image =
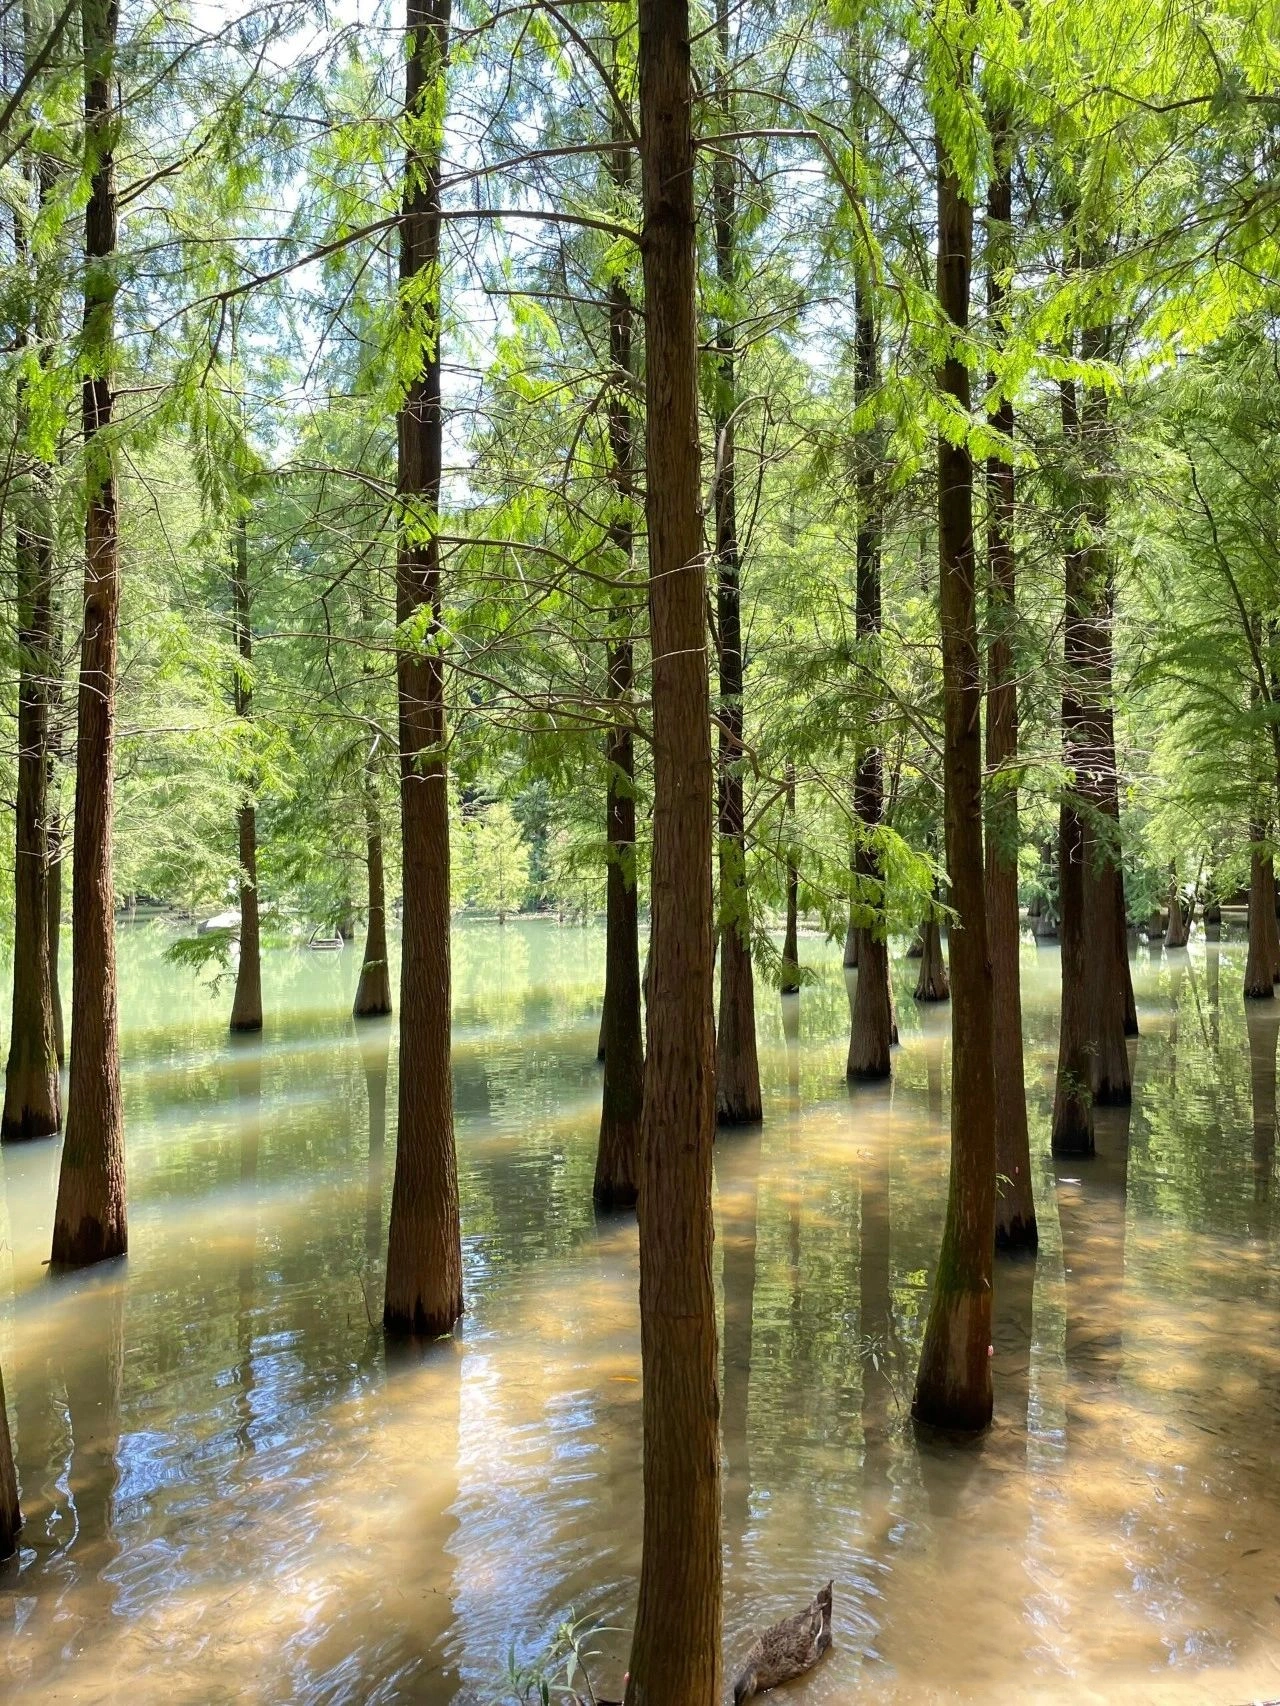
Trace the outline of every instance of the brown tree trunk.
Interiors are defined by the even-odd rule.
[[[790,829],[786,851],[786,910],[780,993],[794,994],[799,992],[800,984],[798,953],[798,869],[796,861],[794,834],[795,802],[795,765],[788,759],[786,766],[785,820]]]
[[[737,404],[736,327],[731,318],[737,290],[737,219],[735,170],[731,144],[713,155],[712,186],[717,277],[724,307],[716,326],[715,454],[714,509],[719,641],[719,954],[720,988],[716,1080],[718,1121],[731,1126],[763,1119],[756,1036],[750,917],[745,858],[743,763],[743,647],[741,617],[741,567],[736,515],[735,420]],[[726,77],[730,50],[729,0],[717,0],[716,19],[720,54],[715,73],[715,100],[726,131],[733,130],[734,115]]]
[[[883,818],[884,794],[881,750],[870,744],[859,755],[855,781],[855,812],[862,826],[855,859],[858,904],[875,908],[872,921],[857,930],[854,955],[858,971],[852,1009],[846,1077],[860,1081],[879,1080],[890,1076],[893,1028],[884,883],[879,859],[869,840]],[[878,654],[881,625],[881,532],[876,445],[866,431],[859,438],[857,460],[858,528],[855,543],[855,616],[860,666],[873,678],[878,672]],[[860,269],[855,277],[855,408],[866,404],[876,388],[878,369],[875,312],[870,286]]]
[[[920,926],[920,966],[914,996],[917,1001],[928,1003],[950,1000],[951,990],[942,944],[940,927],[936,917],[931,914]]]
[[[62,909],[62,878],[64,851],[59,792],[60,769],[63,743],[63,699],[62,682],[64,662],[61,601],[55,594],[51,606],[50,657],[51,672],[47,689],[47,769],[46,774],[47,928],[50,998],[56,1058],[59,1068],[65,1064],[65,1034],[59,970]]]
[[[986,809],[986,897],[993,986],[996,1143],[996,1248],[1036,1250],[1038,1234],[1031,1175],[1022,1036],[1018,886],[1019,817],[1017,787],[1018,731],[1017,694],[1010,636],[1016,619],[1016,562],[1014,540],[1016,477],[1012,462],[993,454],[986,464],[988,601],[992,636],[987,655],[986,762],[992,783]],[[1008,263],[1011,236],[1013,147],[1008,120],[1001,115],[992,120],[992,138],[996,167],[988,188],[988,310],[999,337],[1006,328],[1006,290],[1003,271]],[[1012,401],[1002,396],[989,416],[992,427],[1006,440],[1014,438],[1015,420]]]
[[[425,618],[426,635],[402,644],[397,660],[401,764],[403,899],[398,1132],[389,1232],[383,1325],[391,1333],[433,1336],[449,1332],[463,1310],[460,1221],[451,1073],[449,838],[444,666],[440,650],[441,575],[438,534],[443,430],[439,336],[440,166],[451,0],[406,0],[406,162],[400,252],[401,288],[406,321],[423,349],[398,414],[398,489],[402,527],[397,554],[397,618],[400,625]]]
[[[1247,999],[1273,999],[1277,951],[1274,875],[1272,856],[1261,851],[1267,833],[1263,824],[1255,823],[1251,828],[1252,843],[1248,950],[1244,978],[1244,994]]]
[[[361,969],[353,1005],[353,1017],[358,1018],[389,1015],[392,1009],[386,925],[385,883],[381,818],[373,760],[371,756],[366,763],[364,782],[364,801],[367,862],[368,908],[366,935]]]
[[[990,1359],[995,1208],[995,1105],[992,974],[987,933],[982,835],[981,668],[977,642],[973,524],[973,467],[969,448],[939,435],[939,546],[944,715],[944,814],[950,898],[957,918],[950,935],[954,1003],[952,1017],[951,1165],[947,1211],[912,1407],[916,1422],[952,1430],[978,1432],[989,1424],[993,1407]],[[938,207],[937,290],[941,312],[958,332],[968,325],[973,211],[940,138],[936,139]],[[970,407],[969,374],[961,352],[953,344],[942,371],[942,388],[963,416]]]
[[[1168,921],[1165,938],[1165,949],[1178,949],[1186,947],[1189,939],[1189,931],[1194,902],[1189,909],[1184,903],[1177,877],[1176,865],[1171,865],[1169,890]]]
[[[0,1374],[0,1563],[12,1556],[17,1552],[19,1534],[23,1521],[20,1506],[16,1471],[6,1407],[2,1374]]]
[[[722,1622],[717,1334],[712,1273],[711,1164],[716,1115],[711,860],[713,793],[704,560],[700,516],[692,82],[688,0],[639,0],[639,62],[644,228],[642,251],[646,310],[647,492],[654,766],[651,962],[639,1204],[644,1464],[643,1548],[639,1597],[626,1696],[627,1706],[720,1706]]]
[[[1089,842],[1086,832],[1079,780],[1062,794],[1059,831],[1059,894],[1062,990],[1059,1047],[1050,1143],[1056,1154],[1094,1154],[1092,1075],[1094,1050],[1085,917]],[[1090,551],[1083,545],[1073,544],[1065,556],[1064,678],[1061,713],[1065,764],[1079,776],[1086,764],[1089,723],[1081,682],[1093,649],[1089,619]],[[1065,380],[1061,386],[1064,437],[1069,443],[1080,430],[1075,382]]]
[[[1115,891],[1116,966],[1122,994],[1124,1034],[1127,1038],[1140,1035],[1130,960],[1128,915],[1122,867],[1118,859],[1113,869]]]
[[[845,969],[857,969],[860,944],[860,931],[858,925],[854,922],[853,909],[851,905],[843,952],[843,965]],[[856,873],[856,854],[851,864],[851,872]]]
[[[251,798],[244,798],[237,812],[239,864],[240,953],[230,1021],[231,1032],[259,1032],[262,1028],[260,929],[256,858],[256,810]],[[248,721],[252,714],[252,640],[248,553],[247,520],[241,515],[237,524],[232,572],[233,620],[239,661],[234,684],[235,715]]]
[[[609,645],[607,692],[615,717],[606,742],[607,800],[606,982],[598,1055],[604,1062],[601,1117],[593,1191],[596,1206],[606,1210],[635,1206],[639,1187],[639,1152],[644,1084],[644,1049],[639,962],[634,743],[629,715],[634,667],[630,608],[633,555],[633,423],[631,410],[633,306],[622,275],[613,277],[609,288],[609,328],[612,381],[609,399],[610,476],[618,506],[609,533],[619,569]],[[621,112],[614,117],[610,172],[620,195],[631,194],[631,153]]]
[[[112,853],[113,771],[119,599],[119,561],[116,486],[111,447],[99,435],[110,430],[112,407],[110,366],[115,298],[116,202],[114,155],[117,127],[112,98],[118,0],[83,0],[85,147],[93,168],[85,229],[84,337],[88,368],[83,383],[83,423],[86,465],[85,579],[79,691],[73,871],[73,990],[68,1107],[52,1242],[52,1266],[76,1267],[123,1254],[127,1248],[124,1135],[119,1063]]]

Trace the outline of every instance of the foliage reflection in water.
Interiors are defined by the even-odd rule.
[[[395,1106],[394,1026],[347,1019],[359,955],[268,954],[263,1038],[229,1041],[224,1007],[161,959],[162,939],[141,927],[121,933],[132,1253],[124,1266],[54,1281],[45,1275],[58,1163],[56,1144],[9,1147],[0,1159],[0,1334],[27,1518],[20,1564],[0,1577],[0,1683],[26,1701],[440,1701],[498,1698],[510,1645],[528,1662],[568,1611],[616,1627],[599,1682],[618,1680],[639,1565],[640,1421],[635,1221],[591,1212],[603,932],[535,923],[457,929],[455,1064],[469,1311],[457,1340],[389,1360],[376,1331]],[[946,1186],[947,1011],[917,1009],[904,966],[896,984],[902,1040],[891,1085],[845,1088],[847,993],[838,953],[806,943],[820,979],[796,998],[761,1002],[765,1128],[721,1135],[716,1152],[717,1266],[723,1304],[726,1608],[730,1661],[759,1627],[836,1577],[836,1650],[789,1698],[807,1701],[1241,1700],[1278,1691],[1280,1618],[1272,1567],[1280,1510],[1280,1351],[1274,1156],[1277,1017],[1241,1002],[1242,947],[1193,944],[1190,954],[1140,956],[1134,1109],[1100,1116],[1098,1160],[1054,1164],[1046,1153],[1059,965],[1051,950],[1024,948],[1028,1066],[1042,1244],[1039,1261],[997,1264],[997,1426],[980,1448],[918,1447],[904,1424]]]

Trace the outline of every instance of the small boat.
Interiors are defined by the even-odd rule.
[[[759,1635],[751,1647],[734,1683],[733,1698],[736,1706],[767,1690],[793,1680],[812,1668],[832,1644],[832,1584],[830,1580],[803,1611],[772,1626]]]
[[[343,938],[339,933],[332,936],[323,936],[318,928],[313,932],[308,944],[308,948],[313,951],[324,952],[340,952],[346,945]]]

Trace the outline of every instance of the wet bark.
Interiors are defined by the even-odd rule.
[[[68,1107],[52,1242],[52,1266],[77,1267],[126,1253],[127,1244],[124,1135],[119,1062],[112,850],[113,774],[120,581],[116,480],[109,441],[113,396],[109,366],[113,335],[117,211],[114,158],[117,125],[112,103],[118,0],[85,0],[83,7],[85,148],[92,165],[85,229],[83,431],[86,467],[85,571],[77,723],[77,751],[73,861],[73,987]]]
[[[1063,791],[1059,819],[1059,925],[1062,990],[1059,1045],[1050,1141],[1055,1154],[1093,1154],[1094,1146],[1092,1078],[1094,1053],[1085,915],[1089,848],[1079,782]],[[1065,555],[1064,679],[1061,710],[1064,762],[1077,773],[1084,769],[1089,731],[1088,711],[1083,697],[1082,678],[1095,647],[1090,620],[1092,606],[1089,594],[1091,556],[1085,545],[1073,544]],[[1064,438],[1073,439],[1080,429],[1075,382],[1065,380],[1060,388]]]
[[[789,829],[786,851],[786,884],[785,923],[780,992],[785,995],[798,993],[800,988],[798,952],[798,878],[794,834],[795,802],[795,766],[788,760],[786,767],[786,823]]]
[[[451,1072],[449,837],[444,664],[440,643],[441,577],[439,527],[443,429],[439,336],[440,178],[444,83],[449,46],[450,0],[406,0],[406,161],[400,243],[400,278],[406,313],[421,341],[421,354],[398,413],[398,494],[402,521],[397,553],[397,620],[401,627],[419,623],[425,632],[402,639],[397,659],[401,768],[403,891],[398,1132],[388,1243],[383,1325],[391,1334],[433,1336],[449,1332],[463,1310],[460,1220]]]
[[[0,1563],[15,1554],[23,1521],[20,1506],[15,1464],[6,1407],[2,1374],[0,1374]]]
[[[741,566],[736,507],[735,416],[737,405],[736,326],[729,316],[736,298],[738,261],[735,169],[731,144],[713,155],[712,190],[717,278],[725,307],[714,331],[716,357],[714,519],[719,643],[718,760],[720,1018],[717,1027],[717,1117],[721,1124],[736,1125],[761,1121],[762,1105],[755,1027],[754,985],[745,855],[743,765],[743,690],[744,664],[741,613]],[[728,0],[718,0],[716,16],[720,55],[715,74],[715,104],[726,131],[733,128],[734,114],[726,76],[730,48]]]
[[[882,753],[874,742],[860,751],[855,779],[855,812],[862,826],[854,861],[859,906],[876,908],[871,922],[856,931],[854,959],[859,970],[854,994],[846,1077],[860,1081],[879,1080],[890,1076],[893,1029],[883,872],[871,838],[883,819],[884,801]],[[876,445],[865,431],[858,441],[856,470],[858,523],[855,545],[855,618],[860,666],[872,676],[877,670],[881,620],[881,525]],[[855,280],[855,407],[865,404],[877,386],[877,327],[869,282],[859,273]]]
[[[634,745],[630,706],[634,669],[630,606],[634,543],[633,423],[630,400],[633,375],[633,306],[623,278],[613,278],[609,290],[609,329],[612,382],[609,397],[610,476],[617,503],[609,534],[619,570],[609,637],[607,691],[613,719],[606,742],[607,800],[606,980],[598,1055],[604,1062],[601,1117],[593,1191],[595,1204],[605,1210],[635,1206],[639,1188],[639,1152],[644,1085],[644,1048],[639,957]],[[620,195],[631,190],[631,154],[621,112],[614,119],[610,172]]]
[[[256,856],[256,811],[251,797],[245,796],[237,812],[239,865],[240,953],[230,1021],[231,1032],[256,1032],[262,1029],[260,930]],[[235,715],[248,721],[252,715],[252,639],[247,524],[243,515],[237,523],[232,571],[233,623],[239,660],[234,683]]]
[[[1277,956],[1280,952],[1277,940],[1274,875],[1271,855],[1260,850],[1266,835],[1265,827],[1255,823],[1251,829],[1251,866],[1248,951],[1244,976],[1244,994],[1246,999],[1273,999]]]
[[[20,375],[15,395],[15,437],[26,466],[20,488],[15,493],[14,559],[18,653],[18,737],[15,828],[13,976],[10,1038],[0,1140],[10,1141],[52,1135],[61,1125],[61,1096],[53,1012],[48,929],[48,695],[52,669],[53,524],[48,466],[31,448],[28,382]],[[38,340],[40,366],[46,365],[51,329],[38,303],[41,284],[30,253],[23,216],[14,214],[15,271],[28,281],[30,296],[27,321],[18,334],[24,345]],[[33,161],[26,168],[42,205],[52,184],[48,169]],[[29,39],[29,6],[23,11],[28,58],[38,45]]]
[[[382,826],[373,756],[366,761],[364,781],[364,804],[367,876],[367,926],[361,969],[353,1006],[353,1017],[358,1018],[390,1015],[392,1007],[386,924],[386,905]]]
[[[639,1208],[644,1460],[643,1555],[626,1706],[720,1706],[722,1579],[720,1524],[718,1354],[712,1271],[711,1159],[716,1117],[711,852],[713,793],[704,565],[699,507],[698,370],[690,32],[687,0],[639,0],[639,52],[646,327],[647,496],[654,764],[651,971]]]
[[[956,445],[938,436],[940,597],[944,714],[944,815],[950,896],[957,920],[951,931],[952,1043],[951,1162],[947,1211],[912,1407],[917,1424],[974,1433],[989,1425],[992,1409],[990,1346],[995,1210],[995,1107],[992,975],[987,933],[982,836],[981,669],[977,642],[973,524],[973,462],[966,444]],[[973,211],[940,138],[936,139],[938,224],[937,289],[941,311],[958,331],[968,324]],[[943,390],[965,414],[970,404],[969,374],[959,351],[950,349],[941,376]]]
[[[1017,567],[1014,540],[1016,477],[1012,462],[993,454],[986,463],[988,604],[991,638],[987,652],[986,764],[992,783],[986,805],[986,898],[992,969],[997,1183],[995,1237],[998,1250],[1037,1249],[1038,1235],[1031,1176],[1022,1037],[1018,884],[1019,818],[1017,786],[1018,712],[1011,636],[1016,617]],[[988,312],[1000,336],[1005,325],[1007,292],[1004,277],[1011,231],[1013,146],[1006,118],[996,115],[991,126],[996,168],[988,188]],[[1016,426],[1012,401],[1002,396],[988,418],[1003,439],[1012,441]]]

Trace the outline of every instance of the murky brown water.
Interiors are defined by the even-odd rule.
[[[393,1030],[347,1019],[357,956],[269,955],[265,1038],[231,1043],[224,1006],[160,961],[161,939],[139,927],[121,939],[132,1256],[117,1270],[53,1282],[45,1275],[58,1157],[55,1144],[6,1149],[0,1159],[0,1341],[28,1523],[19,1566],[0,1575],[0,1695],[34,1702],[500,1700],[509,1649],[533,1659],[567,1611],[613,1626],[597,1683],[618,1681],[639,1563],[640,1417],[635,1224],[595,1221],[590,1206],[598,1084],[594,1054],[603,933],[515,923],[457,932],[455,1058],[469,1313],[457,1341],[390,1363],[365,1311],[378,1316],[395,1101]],[[1280,1695],[1280,1294],[1274,1161],[1277,1015],[1244,1014],[1240,946],[1139,961],[1135,1106],[1102,1119],[1097,1161],[1055,1164],[1046,1153],[1058,966],[1053,951],[1023,951],[1041,1258],[998,1267],[997,1426],[980,1448],[921,1450],[904,1426],[945,1189],[948,1014],[898,996],[904,1039],[891,1088],[845,1088],[847,995],[837,957],[808,941],[822,981],[788,1006],[761,998],[767,1125],[717,1145],[718,1274],[723,1290],[726,1626],[731,1661],[752,1626],[799,1606],[828,1575],[836,1578],[836,1650],[791,1701],[1240,1701]]]

